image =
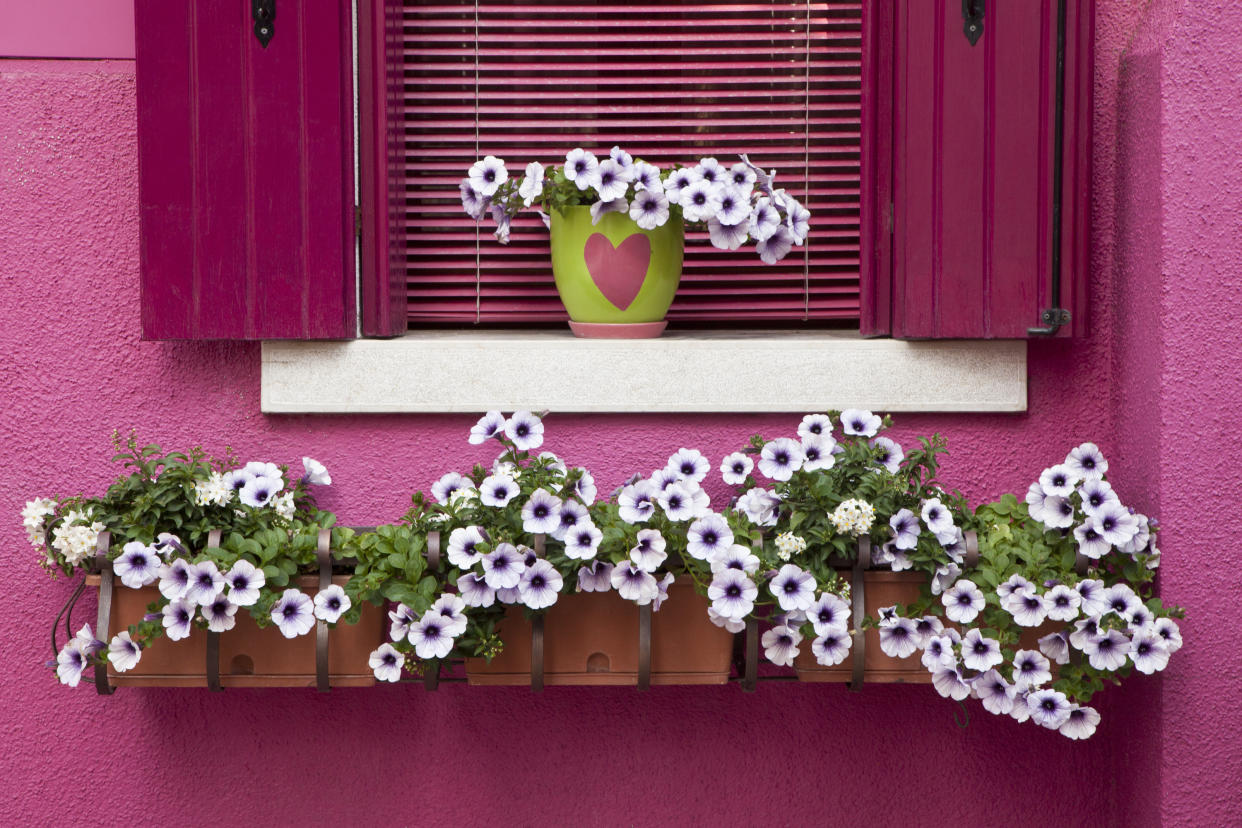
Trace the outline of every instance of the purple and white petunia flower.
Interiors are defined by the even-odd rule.
[[[266,476],[256,476],[250,478],[241,489],[239,493],[239,499],[242,504],[255,508],[261,508],[267,506],[283,487],[283,482]]]
[[[513,413],[505,424],[504,433],[514,444],[518,450],[527,451],[537,448],[543,443],[544,427],[541,419],[528,411],[520,410]]]
[[[448,504],[455,492],[474,489],[473,484],[469,479],[456,472],[448,472],[432,485],[431,492],[436,501],[442,504]]]
[[[659,595],[659,586],[654,576],[640,568],[631,561],[618,563],[614,566],[611,575],[611,584],[622,598],[632,601],[641,606],[651,603]]]
[[[1024,499],[1028,513],[1033,519],[1038,521],[1043,522],[1045,517],[1045,508],[1048,496],[1038,482],[1035,482],[1030,485]],[[1072,509],[1071,511],[1071,522],[1072,520]]]
[[[690,480],[696,483],[701,483],[706,477],[710,470],[710,462],[696,449],[682,448],[669,457],[666,468],[675,474],[678,480]]]
[[[460,197],[463,209],[469,217],[477,221],[481,220],[486,214],[491,202],[490,197],[485,197],[476,192],[467,178],[462,180],[459,185]]]
[[[139,663],[141,656],[141,649],[137,643],[133,641],[129,631],[124,631],[113,637],[109,645],[108,652],[108,659],[114,669],[120,674],[133,668]]]
[[[629,181],[629,173],[612,158],[607,158],[598,163],[590,183],[596,190],[601,201],[608,202],[622,199],[628,189]]]
[[[567,153],[564,168],[564,176],[576,185],[579,190],[585,190],[592,186],[596,171],[599,165],[599,160],[594,154],[581,148],[575,148]]]
[[[633,164],[631,171],[632,182],[637,190],[649,189],[664,192],[664,187],[660,177],[661,172],[658,166],[644,161],[638,161]]]
[[[471,188],[483,196],[492,197],[502,184],[507,180],[508,176],[503,160],[489,154],[484,159],[477,161],[469,168],[468,177]]]
[[[694,521],[687,530],[687,554],[698,560],[708,560],[718,552],[733,545],[734,535],[726,520],[718,514],[711,513]]]
[[[732,620],[742,620],[753,611],[758,589],[754,582],[742,571],[735,569],[726,569],[716,574],[708,588],[708,597],[712,602],[712,606],[719,616]]]
[[[770,592],[777,600],[783,611],[808,611],[815,603],[814,591],[815,587],[814,576],[793,564],[784,564],[769,585]]]
[[[75,687],[79,684],[83,672],[87,664],[87,655],[83,648],[75,641],[71,641],[57,654],[56,665],[57,676],[60,682],[71,687]]]
[[[665,193],[670,203],[680,203],[682,191],[688,188],[695,180],[692,170],[688,168],[683,168],[671,172],[663,184]]]
[[[895,617],[891,621],[882,623],[879,628],[879,638],[882,651],[891,657],[900,658],[905,658],[913,654],[917,649],[916,623],[911,619],[902,617]]]
[[[662,491],[674,483],[678,482],[682,479],[676,471],[667,466],[653,471],[648,480],[652,485],[656,491]]]
[[[714,574],[727,569],[739,570],[752,575],[758,571],[760,564],[759,558],[751,552],[749,548],[739,544],[734,544],[729,547],[721,550],[714,555],[710,560],[711,569]]]
[[[1123,633],[1118,630],[1113,629],[1087,640],[1082,648],[1091,666],[1098,670],[1116,671],[1125,665],[1130,650],[1131,642]]]
[[[830,469],[834,467],[836,461],[835,456],[836,441],[832,436],[822,435],[808,435],[801,438],[801,445],[803,453],[803,460],[802,469],[809,472]]]
[[[259,591],[267,581],[267,576],[256,566],[243,558],[238,560],[224,577],[224,581],[228,586],[229,590],[228,599],[240,607],[249,607],[259,600]]]
[[[544,167],[538,162],[530,162],[526,167],[524,177],[519,187],[518,194],[523,200],[523,205],[529,208],[537,197],[542,194],[544,183]]]
[[[665,224],[670,216],[670,205],[667,195],[662,189],[652,188],[645,188],[638,191],[629,203],[628,212],[629,216],[641,229],[652,230]]]
[[[658,612],[663,604],[668,598],[669,587],[674,583],[675,577],[673,573],[667,572],[662,579],[659,580],[657,586],[658,589],[656,598],[652,602],[652,612]]]
[[[1085,650],[1088,645],[1102,635],[1099,625],[1099,619],[1095,617],[1088,617],[1075,622],[1073,632],[1068,635],[1069,644],[1080,650]]]
[[[707,222],[710,243],[717,249],[726,250],[737,250],[747,241],[748,220],[744,220],[739,223],[731,225],[722,223],[718,218],[712,216]]]
[[[169,640],[174,641],[182,640],[190,635],[196,607],[194,603],[185,599],[177,599],[169,602],[162,610],[162,624]]]
[[[502,434],[505,428],[506,420],[500,411],[488,411],[471,429],[469,444],[479,445]],[[437,494],[437,500],[443,502],[447,499],[447,495],[442,498]],[[449,473],[443,480],[455,473]]]
[[[1120,500],[1110,484],[1106,480],[1092,479],[1087,479],[1077,488],[1080,496],[1084,513],[1090,516],[1094,516],[1100,508],[1110,503],[1120,504]]]
[[[644,529],[637,533],[636,544],[629,553],[630,560],[642,570],[653,573],[667,559],[666,542],[659,530],[653,529]]]
[[[732,633],[737,633],[743,631],[746,627],[746,622],[741,620],[736,620],[727,618],[719,614],[713,607],[708,606],[708,616],[710,621],[717,626],[722,627]]]
[[[767,630],[762,637],[765,658],[777,666],[791,666],[798,653],[798,645],[802,640],[802,635],[794,628],[784,625],[780,625]]]
[[[1036,627],[1042,624],[1047,616],[1048,610],[1048,604],[1044,597],[1032,591],[1017,591],[1002,601],[1002,606],[1014,619],[1017,624],[1024,627]]]
[[[611,588],[611,580],[613,565],[599,560],[593,560],[589,565],[581,567],[578,571],[577,588],[579,592],[608,592]]]
[[[695,516],[696,510],[692,486],[696,490],[698,485],[688,482],[675,482],[670,484],[656,496],[656,501],[664,511],[669,520],[679,522],[690,519]]]
[[[985,605],[986,601],[983,593],[974,582],[968,579],[960,579],[951,588],[945,591],[941,597],[942,602],[946,609],[945,614],[950,620],[964,624],[969,623],[974,620]]]
[[[185,551],[178,536],[171,533],[163,532],[158,535],[156,540],[152,547],[163,558],[167,560],[174,552],[181,551]]]
[[[1138,523],[1134,516],[1124,507],[1118,503],[1105,503],[1087,521],[1105,542],[1113,546],[1125,546],[1138,532]]]
[[[236,620],[235,616],[239,607],[227,599],[223,594],[218,594],[211,603],[202,606],[200,610],[202,616],[207,622],[209,631],[218,633],[228,631],[235,626]]]
[[[525,567],[525,557],[511,543],[499,543],[493,551],[482,556],[483,579],[487,587],[494,589],[513,588],[518,586]]]
[[[834,593],[824,592],[806,612],[817,635],[823,635],[833,632],[844,634],[848,628],[850,620],[850,604]]]
[[[737,502],[735,510],[743,513],[753,523],[760,526],[771,526],[777,523],[777,512],[781,502],[781,497],[774,492],[757,487],[749,489]]]
[[[678,203],[682,206],[684,219],[691,222],[705,222],[716,215],[720,208],[720,196],[719,189],[710,182],[701,179],[691,183],[688,187],[680,190]]]
[[[496,590],[488,586],[482,575],[474,573],[460,575],[457,581],[458,592],[467,607],[489,607],[494,604],[496,597]],[[405,636],[394,636],[395,640]],[[408,634],[408,627],[405,633]]]
[[[403,603],[399,603],[395,609],[387,612],[391,622],[389,634],[391,641],[398,641],[407,638],[411,627],[417,621],[417,617],[411,608]]]
[[[312,601],[310,597],[296,589],[285,590],[273,606],[271,612],[271,618],[285,638],[294,638],[306,634],[314,627],[315,620]]]
[[[406,657],[389,643],[384,643],[370,655],[368,663],[378,681],[397,682],[400,678],[401,673]]]
[[[518,587],[521,602],[530,609],[542,609],[554,604],[563,585],[563,578],[547,560],[537,559],[524,570]]]
[[[901,463],[905,456],[902,447],[894,441],[886,437],[877,437],[870,443],[876,451],[876,461],[888,471],[894,474],[898,472]]]
[[[934,572],[930,590],[933,595],[940,595],[962,575],[962,568],[956,563],[949,563],[938,566]]]
[[[757,200],[751,212],[748,230],[751,238],[760,243],[765,242],[771,238],[782,226],[780,214],[771,203],[770,199],[765,197]]]
[[[122,553],[113,563],[114,571],[124,585],[135,589],[146,586],[159,580],[162,562],[157,552],[139,541],[130,541],[124,545]]]
[[[444,632],[449,636],[454,638],[463,633],[467,626],[468,621],[464,612],[466,605],[465,600],[458,595],[447,593],[440,596],[427,611],[439,613],[445,623]]]
[[[517,481],[507,475],[501,474],[493,474],[485,478],[479,486],[479,499],[485,505],[501,508],[507,506],[510,501],[519,494],[520,489]]]
[[[1028,706],[1029,698],[1029,694],[1018,691],[1015,695],[1015,701],[1012,709],[1009,715],[1016,721],[1020,723],[1030,720],[1030,711]]]
[[[1050,529],[1068,529],[1073,525],[1075,516],[1073,504],[1068,497],[1054,496],[1046,496],[1042,508],[1040,520]]]
[[[421,659],[446,658],[453,649],[453,638],[447,631],[449,622],[440,612],[429,610],[410,628],[407,641],[415,647],[415,653]]]
[[[1050,681],[1051,677],[1050,665],[1048,659],[1040,653],[1032,650],[1018,650],[1015,654],[1013,662],[1012,677],[1014,686],[1022,691],[1027,691],[1038,687]]]
[[[1133,556],[1147,551],[1151,543],[1151,526],[1147,517],[1140,514],[1134,514],[1133,516],[1137,529],[1136,533],[1124,544],[1120,548],[1122,552]]]
[[[337,623],[342,615],[350,610],[352,603],[342,587],[336,584],[331,584],[325,589],[318,592],[313,599],[315,617],[328,623]]]
[[[824,666],[834,666],[841,663],[848,656],[851,642],[850,637],[843,631],[831,630],[818,635],[812,642],[811,649],[817,663]]]
[[[632,180],[634,163],[632,155],[621,148],[620,146],[615,145],[610,149],[609,158],[617,164],[621,169],[626,177],[627,181]]]
[[[944,668],[935,671],[932,676],[932,683],[938,693],[943,697],[958,701],[964,700],[970,695],[971,689],[970,685],[966,683],[957,668]]]
[[[1093,519],[1088,518],[1088,520],[1074,529],[1074,536],[1078,543],[1079,551],[1085,556],[1092,559],[1098,559],[1111,552],[1112,546],[1100,533],[1093,523]]]
[[[931,673],[944,669],[957,669],[957,659],[955,651],[953,638],[947,635],[939,635],[928,638],[921,660],[922,664]]]
[[[482,557],[482,552],[477,549],[478,545],[485,543],[487,539],[483,532],[482,527],[476,526],[454,528],[449,537],[447,553],[447,557],[450,564],[464,570],[474,566]]]
[[[1029,694],[1027,698],[1027,706],[1031,719],[1037,723],[1050,729],[1058,729],[1069,719],[1071,705],[1065,695],[1058,691],[1050,689],[1042,689]]]
[[[967,669],[985,672],[1003,663],[1004,658],[1002,654],[999,640],[985,637],[979,629],[971,629],[964,636],[961,644],[962,662]]]
[[[1039,479],[1040,486],[1048,496],[1068,497],[1072,494],[1080,479],[1069,467],[1063,464],[1059,464],[1043,470]]]
[[[1058,664],[1068,664],[1070,655],[1070,648],[1068,639],[1064,631],[1060,631],[1049,634],[1038,639],[1038,645],[1041,653]]]
[[[1057,730],[1063,735],[1074,740],[1086,739],[1093,735],[1101,719],[1100,714],[1093,708],[1074,705],[1069,711],[1067,718]]]
[[[726,178],[726,182],[741,189],[748,194],[752,191],[756,180],[756,174],[745,163],[739,162],[733,165],[729,170]]]
[[[622,488],[618,495],[618,516],[627,523],[632,524],[647,522],[655,512],[655,504],[654,499],[658,491],[657,487],[649,481],[641,480]]]
[[[728,177],[728,172],[715,157],[708,157],[700,159],[700,163],[693,168],[693,174],[696,180],[701,180],[714,185],[723,185]]]
[[[1097,445],[1088,441],[1071,450],[1067,456],[1064,465],[1081,480],[1101,480],[1108,469],[1108,463]]]
[[[831,436],[833,425],[830,417],[826,414],[808,414],[803,417],[797,429],[798,436],[802,439],[812,436]]]
[[[1057,584],[1044,595],[1048,609],[1047,613],[1049,620],[1066,622],[1073,621],[1078,617],[1081,598],[1077,591],[1063,584]]]
[[[756,249],[762,261],[767,264],[774,264],[779,262],[787,256],[793,245],[792,236],[784,225],[779,225],[770,237],[756,243]]]
[[[985,709],[995,715],[1007,715],[1012,711],[1017,693],[1016,689],[1011,685],[994,669],[990,669],[972,682],[972,689],[980,699]]]
[[[1169,652],[1163,639],[1155,631],[1141,631],[1131,639],[1130,644],[1129,656],[1138,671],[1148,675],[1165,669],[1169,660]]]
[[[1177,624],[1172,618],[1165,617],[1156,619],[1152,628],[1156,635],[1160,637],[1170,654],[1174,653],[1182,647],[1182,638]]]
[[[804,243],[809,233],[811,214],[804,206],[791,197],[786,197],[786,220],[785,225],[788,229],[793,239],[794,243],[800,245]]]
[[[569,499],[562,502],[560,506],[558,527],[551,533],[554,538],[563,541],[569,532],[582,523],[590,521],[589,512],[586,506],[573,499]]]
[[[915,620],[915,637],[916,645],[920,648],[925,648],[930,640],[943,634],[945,629],[943,624],[937,616],[927,615]]]
[[[805,457],[800,443],[789,438],[777,438],[765,444],[760,452],[759,469],[765,476],[778,481],[787,481],[791,479],[793,472],[798,470],[803,464]]]
[[[523,507],[521,512],[524,531],[533,534],[552,534],[560,524],[560,518],[559,511],[562,504],[562,500],[541,487],[533,492]]]
[[[1022,575],[1015,573],[997,587],[996,593],[1002,600],[1007,599],[1016,592],[1025,592],[1032,593],[1037,591],[1036,585]]]
[[[597,495],[597,489],[593,475],[584,468],[579,468],[577,477],[574,483],[574,494],[585,504],[593,504]]]
[[[595,557],[602,538],[602,533],[589,518],[580,522],[565,534],[564,547],[565,554],[568,558],[578,560],[587,560]]]
[[[948,508],[943,505],[939,498],[932,498],[922,502],[921,516],[924,523],[930,531],[939,536],[954,529],[953,517]]]
[[[731,485],[742,485],[753,469],[753,462],[749,455],[741,452],[734,452],[723,458],[720,469],[724,483]]]
[[[720,205],[714,218],[720,225],[742,227],[740,237],[743,242],[747,235],[747,230],[751,213],[751,209],[748,192],[731,184],[727,184],[721,188],[719,195]]]
[[[210,604],[223,590],[225,586],[225,579],[213,561],[207,560],[190,566],[188,573],[188,584],[183,597],[188,601],[202,605]]]
[[[868,410],[856,409],[846,409],[840,414],[843,433],[850,435],[854,435],[868,438],[875,437],[882,425],[882,418]]]
[[[1074,586],[1080,597],[1080,608],[1082,613],[1089,616],[1101,616],[1110,609],[1110,601],[1102,580],[1096,579],[1085,579]]]
[[[889,522],[893,537],[893,543],[896,549],[905,550],[914,549],[917,545],[920,529],[919,519],[911,510],[903,508],[891,517]]]

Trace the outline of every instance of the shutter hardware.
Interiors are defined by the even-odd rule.
[[[970,44],[974,46],[982,36],[985,0],[962,0],[962,13],[964,24],[964,33]]]
[[[254,33],[263,48],[267,47],[274,34],[275,0],[252,0],[252,14],[255,22]]]
[[[1062,326],[1070,322],[1070,312],[1061,306],[1061,280],[1062,260],[1061,251],[1062,227],[1064,98],[1066,35],[1066,0],[1058,0],[1056,60],[1056,96],[1054,118],[1054,153],[1052,177],[1052,197],[1051,306],[1041,312],[1042,327],[1028,328],[1028,336],[1054,336]]]

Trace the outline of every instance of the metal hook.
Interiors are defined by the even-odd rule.
[[[963,31],[970,44],[974,46],[983,35],[983,25],[985,0],[962,0]]]
[[[262,47],[266,48],[274,35],[275,0],[252,0],[252,14],[254,22],[254,32]]]

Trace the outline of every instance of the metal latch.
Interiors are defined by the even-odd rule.
[[[254,21],[254,32],[262,47],[266,48],[274,34],[275,0],[252,0],[252,14]]]
[[[985,4],[985,0],[962,0],[962,10],[964,33],[970,44],[974,46],[982,36]]]

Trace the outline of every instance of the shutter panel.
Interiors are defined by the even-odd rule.
[[[604,155],[615,144],[663,168],[711,155],[731,165],[742,152],[764,168],[778,170],[777,181],[813,212],[810,240],[777,266],[763,265],[751,246],[735,252],[714,250],[703,233],[689,233],[683,279],[668,319],[681,322],[838,320],[858,317],[859,176],[862,3],[857,0],[760,0],[756,2],[671,2],[658,4],[533,2],[373,3],[388,6],[386,41],[371,48],[388,56],[382,71],[370,60],[374,90],[388,82],[390,124],[373,127],[374,157],[368,165],[364,137],[363,180],[376,182],[373,209],[390,211],[378,234],[389,233],[390,251],[363,249],[383,318],[388,318],[384,295],[406,271],[407,319],[416,324],[551,322],[566,319],[551,277],[547,234],[533,212],[519,215],[508,247],[493,239],[488,221],[479,227],[462,212],[457,185],[474,159],[490,154],[504,158],[512,175],[521,175],[524,163],[562,164],[565,151],[578,145]]]
[[[1090,157],[1092,4],[1087,0],[1039,0],[986,3],[982,37],[973,47],[964,34],[961,4],[944,0],[896,0],[892,19],[876,33],[893,41],[880,47],[892,52],[892,112],[877,114],[877,151],[891,151],[891,195],[883,185],[875,191],[878,203],[868,204],[868,256],[864,266],[864,334],[890,333],[899,338],[1019,338],[1042,323],[1041,312],[1053,306],[1053,278],[1059,267],[1059,304],[1071,312],[1072,323],[1054,332],[1062,336],[1084,332],[1083,290],[1087,265]],[[1058,6],[1064,15],[1065,65],[1061,158],[1060,219],[1056,220]],[[884,259],[887,232],[891,232],[891,279]],[[891,198],[891,228],[881,201],[886,194]]]
[[[255,36],[250,2],[239,0],[137,0],[135,16],[139,146],[143,338],[152,339],[344,338],[354,336],[351,31],[349,0],[277,3],[273,37],[265,49]]]

